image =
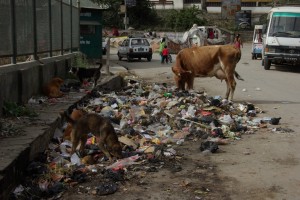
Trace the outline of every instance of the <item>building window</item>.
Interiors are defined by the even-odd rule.
[[[269,7],[267,6],[271,7],[272,6],[270,2],[258,2],[258,6],[260,7],[261,6]]]
[[[184,4],[188,4],[201,3],[201,0],[184,0],[183,2]]]
[[[221,7],[221,4],[223,3],[219,2],[208,2],[206,3],[207,7]]]
[[[256,2],[241,2],[241,6],[244,7],[256,7]]]

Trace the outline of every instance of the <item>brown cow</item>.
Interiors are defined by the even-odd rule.
[[[225,80],[227,85],[226,98],[227,100],[230,95],[232,101],[236,85],[236,80],[235,82],[234,75],[238,80],[243,80],[235,70],[236,65],[239,61],[241,57],[241,52],[232,45],[221,45],[219,46],[207,46],[187,48],[183,49],[177,54],[176,61],[172,69],[174,76],[175,81],[178,89],[185,90],[193,89],[194,77],[215,77],[221,80]]]

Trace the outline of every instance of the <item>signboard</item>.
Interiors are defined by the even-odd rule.
[[[121,5],[120,8],[120,13],[122,14],[126,12],[126,6],[125,5]]]
[[[251,27],[251,10],[245,10],[237,12],[236,13],[235,17],[236,27],[239,29],[250,29]]]

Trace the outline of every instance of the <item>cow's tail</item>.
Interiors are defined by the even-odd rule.
[[[241,57],[241,50],[239,49],[237,49],[236,54],[235,58],[236,56],[236,63],[238,63],[240,61]]]
[[[239,80],[244,81],[244,79],[235,71],[234,73],[235,77]]]

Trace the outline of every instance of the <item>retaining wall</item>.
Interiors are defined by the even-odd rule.
[[[35,95],[41,94],[41,90],[43,85],[51,79],[52,77],[57,76],[63,78],[65,78],[68,70],[71,65],[71,60],[75,53],[61,56],[54,57],[42,59],[40,61],[31,61],[22,63],[0,66],[0,116],[4,115],[3,114],[3,106],[5,101],[10,102],[15,102],[19,104],[23,104],[27,103],[30,98]]]

